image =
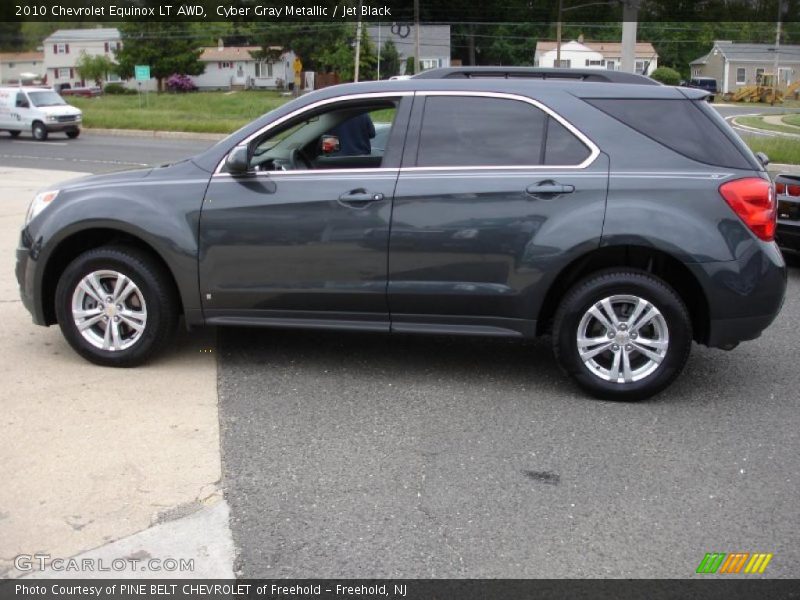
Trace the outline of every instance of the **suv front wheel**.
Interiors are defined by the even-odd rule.
[[[57,320],[66,339],[77,352],[90,361],[103,366],[130,367],[143,363],[165,346],[174,331],[177,320],[176,300],[171,281],[164,269],[147,254],[136,249],[123,246],[105,246],[85,252],[71,262],[61,276],[56,289],[55,302]]]
[[[685,305],[676,292],[662,280],[646,272],[610,270],[596,273],[577,283],[566,295],[557,312],[554,323],[554,352],[561,366],[583,388],[599,399],[642,400],[662,391],[681,373],[689,354],[692,340],[691,320]]]

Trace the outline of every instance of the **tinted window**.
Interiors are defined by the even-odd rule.
[[[726,135],[694,102],[686,100],[618,99],[592,99],[587,102],[646,136],[690,159],[712,165],[732,168],[751,169],[754,168]]]
[[[565,127],[555,119],[550,117],[548,121],[547,130],[547,136],[544,165],[578,165],[588,158],[590,154],[589,148],[583,144],[580,140]]]
[[[546,114],[528,103],[514,100],[477,97],[431,96],[426,99],[417,158],[417,166],[520,166],[541,164],[541,152]]]

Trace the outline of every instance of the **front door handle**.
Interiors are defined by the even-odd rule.
[[[550,180],[545,180],[529,186],[525,190],[527,194],[534,197],[549,198],[564,194],[571,193],[575,191],[574,185],[567,184],[563,184]]]
[[[362,208],[372,202],[378,202],[384,200],[384,195],[379,192],[369,192],[363,189],[356,189],[339,196],[339,202],[344,205],[356,208]]]

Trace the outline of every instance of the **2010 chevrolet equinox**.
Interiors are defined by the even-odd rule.
[[[30,206],[17,253],[17,275],[24,303],[39,325],[59,324],[68,342],[84,357],[101,365],[130,366],[142,363],[167,344],[181,314],[187,324],[301,327],[384,332],[465,334],[527,338],[550,332],[559,364],[589,393],[603,398],[642,399],[663,390],[683,369],[693,341],[726,350],[760,335],[780,310],[786,286],[785,264],[773,240],[776,220],[775,191],[761,163],[705,100],[705,91],[663,86],[641,76],[602,71],[465,68],[433,70],[407,80],[340,85],[309,94],[272,111],[194,158],[162,167],[89,177],[40,192]]]

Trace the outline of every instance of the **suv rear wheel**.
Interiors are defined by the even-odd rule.
[[[164,347],[173,333],[177,320],[176,302],[169,276],[150,256],[133,248],[107,246],[85,252],[72,261],[64,271],[58,283],[55,298],[57,319],[64,335],[72,347],[86,359],[103,366],[131,367],[145,362]]]
[[[685,305],[677,293],[662,280],[645,272],[612,270],[596,273],[577,283],[566,295],[557,312],[554,323],[554,352],[561,366],[583,388],[596,397],[604,399],[637,400],[648,398],[664,389],[681,373],[689,354],[692,340],[691,321]]]

